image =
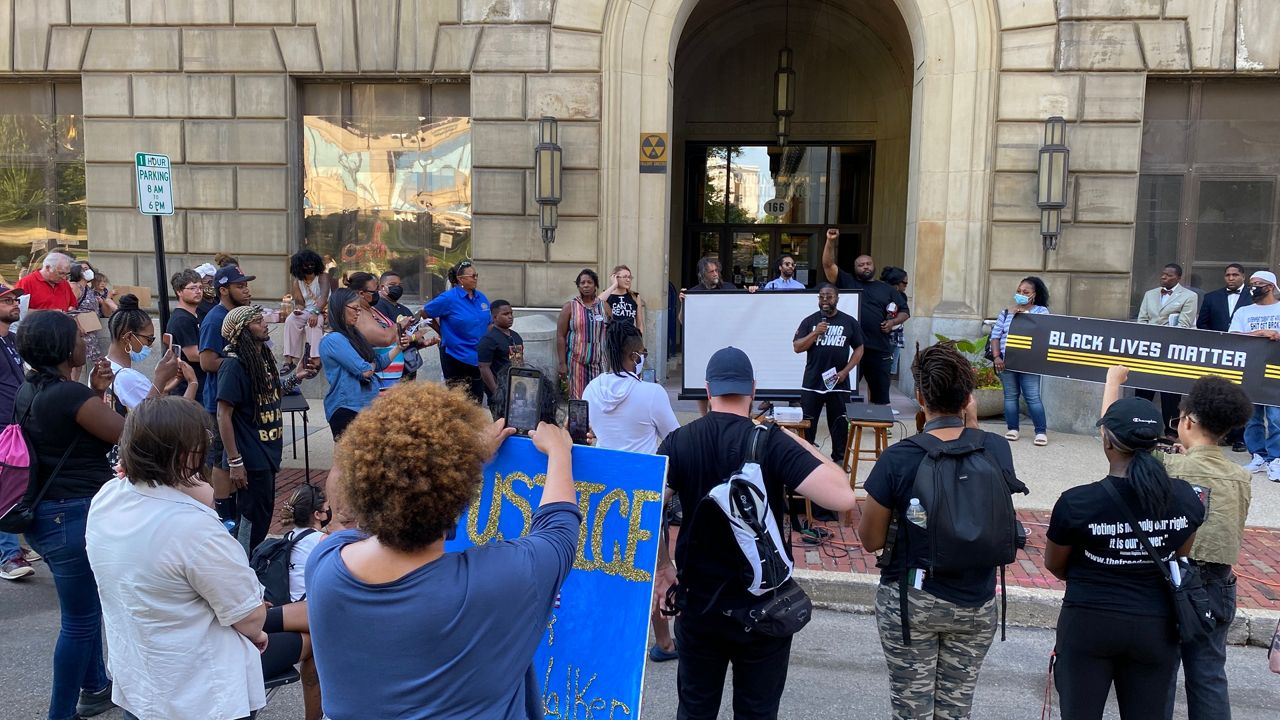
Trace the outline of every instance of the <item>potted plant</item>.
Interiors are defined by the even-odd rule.
[[[974,395],[980,419],[1003,415],[1004,400],[1002,383],[991,362],[983,356],[986,340],[986,335],[973,340],[949,338],[940,334],[935,334],[937,341],[951,344],[967,359],[974,374],[975,382]]]

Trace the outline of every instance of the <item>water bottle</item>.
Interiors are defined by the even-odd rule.
[[[222,520],[225,529],[232,535],[236,535],[237,531],[238,521],[231,519]]]
[[[925,510],[922,506],[919,499],[914,497],[910,499],[909,506],[906,511],[905,516],[908,521],[923,529],[927,528],[927,514]]]

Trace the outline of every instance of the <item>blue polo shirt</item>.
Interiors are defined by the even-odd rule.
[[[439,295],[425,306],[424,311],[427,316],[440,320],[442,341],[446,353],[458,361],[474,366],[478,364],[476,347],[480,339],[486,332],[491,322],[489,301],[485,295],[477,290],[471,297],[460,287],[455,287]]]
[[[208,350],[214,350],[221,356],[227,344],[221,333],[222,325],[229,311],[224,305],[218,302],[205,316],[200,325],[199,345],[198,350],[202,352]],[[202,396],[203,405],[208,412],[216,415],[218,387],[217,373],[207,373],[204,385],[200,389]]]

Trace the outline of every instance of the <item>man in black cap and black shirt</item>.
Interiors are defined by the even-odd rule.
[[[836,261],[839,230],[831,228],[827,230],[822,258],[823,268],[826,279],[841,289],[860,290],[859,319],[862,327],[865,350],[859,365],[859,374],[866,379],[870,404],[889,405],[890,375],[893,347],[889,335],[909,318],[907,298],[899,291],[886,283],[875,279],[875,263],[870,255],[861,255],[855,261],[855,273],[851,275],[838,267]]]
[[[745,561],[724,515],[698,507],[711,489],[740,469],[753,425],[749,415],[755,390],[754,372],[745,352],[732,346],[713,353],[704,375],[711,408],[709,414],[667,435],[658,451],[669,458],[666,496],[678,494],[684,507],[694,512],[681,528],[676,542],[675,565],[667,548],[667,527],[662,530],[655,582],[655,596],[661,600],[676,581],[675,567],[680,567],[679,582],[686,600],[676,620],[675,633],[680,662],[678,671],[679,717],[692,720],[718,717],[727,667],[734,664],[733,704],[735,719],[776,718],[787,671],[791,639],[744,632],[744,627],[722,611],[752,606],[759,599],[748,592],[742,578]],[[781,535],[781,518],[786,514],[785,491],[789,489],[837,511],[852,509],[856,501],[846,473],[804,440],[774,425],[769,431],[760,466],[770,508]],[[700,548],[696,558],[689,553],[695,545]]]
[[[839,294],[835,286],[824,282],[820,287],[818,297],[819,311],[805,318],[800,324],[793,339],[793,348],[796,353],[806,353],[806,363],[802,382],[801,405],[803,417],[810,422],[804,438],[811,443],[815,440],[818,419],[825,406],[832,445],[831,456],[836,464],[843,461],[849,427],[846,410],[851,390],[849,375],[863,356],[863,334],[858,320],[838,310]]]

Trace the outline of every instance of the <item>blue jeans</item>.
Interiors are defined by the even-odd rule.
[[[1000,373],[1004,396],[1004,409],[1006,424],[1009,430],[1019,430],[1019,392],[1026,402],[1036,435],[1046,433],[1047,423],[1045,411],[1041,396],[1041,375],[1006,370]]]
[[[0,564],[12,558],[21,554],[21,551],[17,535],[6,533],[0,533]]]
[[[99,692],[109,684],[103,659],[102,614],[95,578],[86,553],[86,522],[91,498],[43,501],[37,506],[34,521],[26,536],[33,549],[40,553],[53,576],[61,611],[61,626],[54,652],[54,663],[49,720],[64,720],[75,717],[80,691]]]
[[[1255,455],[1259,455],[1269,460],[1280,459],[1280,407],[1254,405],[1254,413],[1245,428],[1244,435],[1244,440],[1249,452]]]

